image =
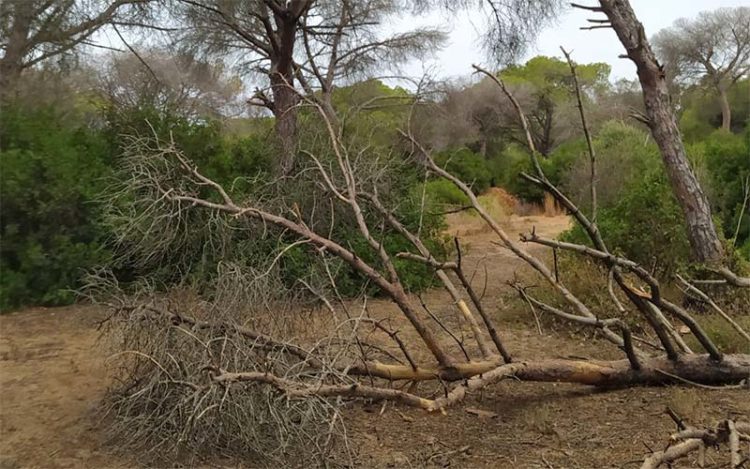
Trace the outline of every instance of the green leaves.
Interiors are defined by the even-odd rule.
[[[105,178],[112,172],[107,144],[101,132],[91,131],[70,116],[62,116],[49,109],[23,111],[8,106],[0,118],[0,165],[0,198],[3,204],[0,219],[2,242],[0,249],[0,265],[2,269],[0,280],[0,308],[4,310],[27,303],[60,304],[72,301],[79,277],[85,270],[106,260],[110,254],[104,243],[107,234],[100,224],[100,210],[95,200],[105,185]]]

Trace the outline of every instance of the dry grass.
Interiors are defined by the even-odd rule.
[[[705,397],[705,393],[698,389],[694,388],[675,387],[670,389],[669,393],[668,406],[679,416],[692,425],[698,426],[703,425],[708,425],[712,417],[710,409],[706,407]]]
[[[723,318],[719,314],[704,314],[696,315],[696,319],[718,347],[725,353],[750,353],[750,343],[744,338]],[[745,316],[733,315],[733,319],[746,331],[750,331],[750,315]],[[686,340],[690,346],[696,350],[700,347],[694,336],[689,335]]]

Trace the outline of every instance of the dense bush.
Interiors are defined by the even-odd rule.
[[[468,205],[468,197],[450,181],[443,179],[434,179],[426,182],[424,189],[426,194],[425,194],[434,205],[438,206],[442,205],[463,206]],[[414,189],[421,189],[420,186]]]
[[[622,253],[633,260],[651,268],[659,275],[667,275],[689,260],[689,247],[686,236],[682,212],[673,195],[656,147],[644,132],[621,123],[613,122],[606,124],[594,140],[597,152],[599,203],[597,219],[600,230],[609,248]],[[590,212],[589,193],[589,164],[587,155],[583,155],[563,177],[563,188],[579,203],[586,213]],[[589,244],[582,229],[576,227],[563,236],[570,241]]]
[[[514,195],[525,201],[541,204],[544,197],[544,191],[539,187],[530,183],[522,177],[521,173],[535,175],[535,171],[528,152],[515,145],[511,145],[503,153],[502,159],[508,162],[508,166],[500,179],[501,185]],[[539,154],[539,163],[547,178],[555,185],[561,185],[564,176],[577,159],[582,158],[585,150],[585,143],[581,140],[572,140],[561,145],[546,157]]]
[[[305,170],[310,161],[300,157],[302,176],[278,185],[271,179],[275,158],[270,119],[203,120],[144,103],[135,108],[82,106],[71,97],[72,106],[50,108],[5,106],[0,120],[1,196],[0,307],[4,310],[24,304],[60,304],[72,301],[82,272],[106,263],[125,281],[145,277],[162,285],[185,283],[200,287],[211,285],[221,261],[250,266],[257,260],[288,248],[296,239],[281,232],[260,239],[268,227],[239,220],[223,220],[204,210],[187,210],[175,219],[160,218],[136,203],[137,194],[121,190],[131,175],[122,167],[123,135],[141,135],[169,139],[207,175],[227,187],[236,199],[254,198],[276,211],[297,202],[301,214],[327,232],[330,218],[336,219],[331,236],[376,266],[379,260],[355,229],[348,211],[318,203],[326,197],[315,180],[316,169]],[[598,169],[599,224],[610,246],[666,275],[677,267],[676,261],[688,259],[682,216],[665,177],[659,153],[647,132],[614,120],[595,126]],[[418,229],[437,254],[445,252],[441,238],[442,212],[451,207],[467,205],[466,196],[444,179],[425,180],[422,171],[402,156],[396,129],[403,126],[409,108],[395,105],[367,110],[364,104],[380,98],[398,102],[409,94],[372,80],[336,89],[333,105],[342,117],[342,139],[360,154],[362,171],[382,172],[383,195],[412,229]],[[750,216],[743,204],[750,168],[750,129],[739,135],[715,131],[717,110],[697,88],[686,94],[681,123],[687,135],[689,153],[713,206],[722,234],[750,259]],[[520,172],[534,173],[527,150],[500,137],[486,157],[458,144],[435,155],[437,163],[471,185],[477,195],[498,184],[525,201],[542,203],[543,191],[520,177]],[[589,160],[583,138],[573,138],[561,143],[539,161],[549,179],[589,212]],[[321,274],[317,252],[302,244],[288,249],[279,264],[281,278],[291,287],[298,279]],[[300,113],[301,143],[329,165],[333,158],[319,117],[308,110]],[[408,261],[396,260],[406,288],[418,290],[430,285],[434,278],[428,268]],[[343,294],[356,294],[366,281],[343,266],[337,266],[335,280]],[[409,249],[408,241],[384,226],[379,234],[390,253]],[[731,91],[732,106],[741,108],[749,81],[742,81]],[[745,110],[735,112],[735,131],[744,128]],[[366,211],[372,226],[380,226],[382,221],[372,210]],[[579,230],[565,235],[576,242],[585,240]],[[146,214],[133,223],[134,213]]]
[[[247,251],[242,239],[232,231],[238,226],[222,223],[205,210],[185,210],[177,217],[165,217],[166,212],[151,211],[151,202],[141,198],[141,194],[130,185],[135,170],[123,156],[134,137],[157,139],[163,142],[170,141],[206,175],[225,185],[232,194],[240,199],[256,189],[271,166],[273,149],[264,139],[252,135],[226,137],[221,124],[216,121],[198,121],[146,106],[140,108],[111,108],[106,111],[107,126],[106,130],[116,161],[117,172],[110,181],[102,197],[106,207],[104,220],[111,237],[116,256],[108,267],[115,269],[123,281],[145,276],[161,284],[186,283],[199,287],[212,279],[219,262],[242,257]],[[211,192],[204,187],[206,195]]]
[[[50,108],[37,109],[5,106],[0,120],[1,210],[2,240],[0,263],[0,309],[5,310],[28,304],[57,305],[73,301],[82,276],[89,269],[106,264],[118,271],[124,280],[147,274],[161,283],[208,278],[231,248],[226,243],[237,240],[217,231],[208,214],[193,210],[183,222],[191,223],[191,229],[184,232],[180,251],[163,244],[164,252],[143,262],[134,256],[136,248],[148,248],[148,242],[131,233],[123,234],[120,229],[132,213],[132,194],[115,193],[121,180],[130,176],[117,173],[124,134],[158,135],[162,138],[174,138],[176,144],[210,176],[225,184],[239,197],[253,190],[255,181],[272,165],[273,149],[258,136],[225,137],[218,122],[192,122],[185,118],[161,113],[154,109],[110,109],[95,119],[70,112],[63,114]],[[166,236],[155,230],[154,236]]]
[[[719,100],[714,90],[703,86],[694,86],[685,91],[681,99],[681,111],[679,123],[684,137],[687,142],[696,143],[710,137],[722,124],[722,114]],[[750,118],[750,79],[739,80],[739,81],[728,90],[728,99],[732,112],[732,133],[742,133],[747,129]]]
[[[479,194],[487,190],[491,185],[493,178],[486,160],[482,155],[475,153],[467,148],[463,147],[455,150],[448,150],[436,153],[434,157],[436,164],[462,180],[469,184],[475,194]]]
[[[622,252],[632,259],[652,268],[660,275],[668,275],[691,259],[683,214],[671,190],[657,149],[646,133],[621,123],[609,122],[596,137],[598,177],[599,226],[609,247]],[[731,238],[739,223],[744,194],[744,184],[750,174],[750,161],[748,147],[748,133],[740,137],[719,131],[699,143],[688,146],[688,151],[714,209],[714,215],[726,238]],[[590,211],[588,190],[589,186],[588,161],[582,156],[563,177],[563,187],[586,212]],[[750,222],[746,209],[740,225],[736,244],[744,256],[750,233]],[[578,242],[586,242],[583,230],[575,227],[565,238]]]
[[[49,305],[63,304],[72,301],[79,276],[87,269],[105,261],[111,255],[105,243],[108,234],[102,227],[97,197],[105,184],[105,178],[111,174],[112,161],[107,141],[101,132],[89,128],[75,115],[63,115],[51,109],[25,110],[6,105],[0,117],[0,184],[2,245],[0,249],[0,306],[3,310],[30,303]]]
[[[608,121],[594,137],[594,145],[596,153],[597,187],[597,201],[600,207],[612,206],[623,196],[629,183],[647,173],[658,169],[661,165],[658,149],[646,132],[618,121]],[[572,146],[573,158],[577,157],[560,178],[560,188],[587,213],[590,211],[590,158],[582,139],[577,146]]]
[[[707,184],[710,190],[714,213],[721,221],[721,228],[725,237],[730,240],[745,253],[750,253],[750,200],[745,200],[750,183],[750,128],[740,135],[734,135],[720,130],[713,133],[705,140],[699,144],[697,151],[702,153],[702,163],[707,173]]]
[[[321,262],[320,253],[306,244],[292,245],[298,240],[292,235],[270,225],[251,220],[217,216],[204,209],[183,210],[179,217],[167,216],[174,208],[165,203],[152,211],[153,197],[145,197],[131,186],[129,176],[135,170],[125,158],[118,183],[110,191],[112,201],[107,219],[118,242],[118,268],[135,271],[131,278],[146,277],[161,284],[186,283],[210,296],[220,263],[230,263],[241,268],[251,268],[261,260],[282,252],[277,264],[278,274],[288,287],[297,287],[300,279],[312,282],[316,279],[326,283],[328,274]],[[292,208],[311,226],[352,250],[361,258],[377,267],[379,259],[361,235],[349,210],[326,200],[330,195],[321,189],[318,172],[311,159],[300,156],[297,165],[298,175],[279,184],[271,177],[275,152],[272,142],[254,133],[229,139],[218,124],[194,122],[153,110],[142,110],[110,114],[110,127],[118,134],[156,135],[161,140],[171,138],[183,154],[195,163],[201,172],[224,186],[236,201],[248,199],[272,212],[285,214]],[[423,239],[439,253],[443,248],[438,236],[442,220],[433,197],[428,197],[425,215],[420,216],[423,176],[415,165],[383,145],[368,144],[358,163],[358,171],[384,172],[379,187],[384,202],[395,207],[398,217],[410,228],[416,230],[420,222]],[[326,167],[336,167],[326,136],[316,123],[303,121],[303,141],[306,149],[316,154]],[[419,290],[433,284],[433,277],[426,266],[398,259],[395,263],[406,289]],[[344,296],[360,293],[367,281],[337,260],[328,259],[337,288]],[[388,251],[393,253],[408,250],[411,245],[401,236],[384,226],[378,235]],[[371,227],[380,226],[382,219],[375,211],[365,210]],[[217,194],[206,187],[202,197],[217,198]],[[357,138],[347,140],[348,145],[359,145]],[[141,214],[136,224],[134,214]]]
[[[681,210],[662,171],[654,170],[633,180],[624,187],[623,194],[611,205],[601,207],[598,213],[598,225],[604,239],[610,249],[624,254],[629,258],[649,268],[658,275],[663,276],[670,274],[677,268],[689,261],[690,253]],[[588,239],[582,229],[577,226],[563,236],[567,240],[580,243],[589,244]]]

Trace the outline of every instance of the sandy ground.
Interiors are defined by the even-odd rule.
[[[102,318],[102,312],[95,308],[84,306],[72,306],[60,308],[37,308],[0,316],[0,468],[51,467],[89,467],[94,468],[119,466],[107,454],[99,450],[99,443],[93,428],[96,424],[93,411],[109,382],[104,365],[104,357],[97,352],[97,339],[96,322]]]
[[[750,397],[745,390],[712,391],[669,387],[624,389],[604,392],[574,385],[502,382],[443,415],[428,415],[418,410],[381,404],[371,406],[353,405],[346,412],[352,447],[357,447],[356,467],[479,467],[562,468],[637,467],[649,447],[661,448],[673,425],[663,410],[669,404],[693,423],[710,422],[727,417],[750,416]],[[133,460],[114,456],[97,435],[95,409],[109,382],[95,326],[104,313],[95,307],[79,305],[60,308],[36,308],[0,316],[0,468],[104,468],[137,467]],[[507,251],[492,243],[495,238],[476,221],[463,215],[452,220],[450,231],[464,239],[466,262],[480,266],[475,283],[482,286],[485,268],[491,281],[487,283],[486,303],[515,356],[593,356],[594,349],[615,355],[611,347],[569,333],[555,334],[547,329],[540,335],[529,318],[525,324],[503,304],[504,283],[525,267]],[[535,226],[538,234],[553,237],[568,227],[567,217],[511,217],[502,223],[514,235]],[[431,304],[445,303],[443,292],[434,291],[426,297]],[[389,314],[388,303],[382,302],[384,314]]]

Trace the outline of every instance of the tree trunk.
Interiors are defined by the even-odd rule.
[[[728,100],[727,91],[725,87],[719,84],[718,91],[722,114],[722,129],[729,131],[731,130],[731,108]]]
[[[272,90],[274,104],[275,130],[280,146],[280,157],[278,169],[282,175],[290,174],[294,166],[297,150],[298,136],[297,113],[298,96],[294,88],[294,48],[298,26],[297,17],[289,10],[282,14],[275,14],[278,46],[271,58],[271,69],[269,74]]]
[[[5,101],[10,100],[15,93],[18,81],[20,77],[21,71],[20,63],[13,60],[7,55],[0,60],[0,100]]]
[[[297,111],[296,106],[298,102],[298,98],[295,92],[290,86],[293,86],[292,77],[286,77],[280,73],[275,73],[270,76],[273,93],[275,125],[275,130],[280,146],[280,156],[278,164],[278,170],[282,175],[286,175],[290,174],[294,166],[297,149],[298,132],[297,125]]]
[[[23,68],[23,60],[28,48],[28,37],[30,25],[32,19],[29,11],[16,5],[16,10],[13,15],[13,23],[6,41],[4,55],[0,60],[0,98],[4,101],[13,96]]]
[[[601,10],[605,13],[617,35],[627,52],[627,56],[636,64],[639,80],[641,84],[646,112],[653,137],[660,149],[672,189],[682,209],[686,221],[688,238],[696,261],[714,264],[720,263],[724,257],[724,251],[714,226],[708,201],[689,163],[670,101],[666,78],[662,67],[657,61],[648,41],[643,27],[635,15],[628,0],[600,0]]]

